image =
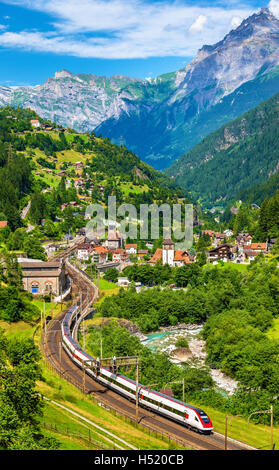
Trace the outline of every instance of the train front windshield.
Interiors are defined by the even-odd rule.
[[[206,424],[210,423],[210,421],[207,415],[203,412],[199,412],[199,414],[203,422]]]

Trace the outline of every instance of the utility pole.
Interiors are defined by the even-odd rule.
[[[84,321],[84,317],[83,319],[83,350],[85,350],[85,330]]]
[[[273,405],[271,405],[270,413],[271,415],[271,450],[273,450]]]
[[[228,422],[228,418],[226,414],[225,417],[225,450],[227,450],[227,432]]]
[[[62,285],[60,280],[59,285],[60,291],[60,295],[61,309],[61,313],[63,308],[62,291]]]
[[[117,371],[113,372],[116,376],[118,367],[123,366],[131,367],[132,366],[136,366],[136,401],[136,420],[138,424],[139,416],[139,360],[138,356],[124,356],[124,357],[102,358],[99,363],[100,367],[104,366],[109,367],[113,370],[115,369]]]
[[[85,365],[83,360],[82,364],[83,370],[83,393],[85,393]]]
[[[273,450],[273,405],[271,405],[270,410],[261,411],[257,411],[252,413],[251,414],[248,419],[248,424],[250,420],[250,418],[251,416],[255,414],[270,414],[270,434],[271,432],[270,441],[270,450]]]
[[[137,424],[139,422],[138,418],[139,406],[138,388],[139,378],[139,366],[138,361],[137,359],[136,368],[136,420]]]

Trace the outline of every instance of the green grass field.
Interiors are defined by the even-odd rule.
[[[241,417],[235,417],[231,415],[228,415],[228,437],[241,441],[259,449],[266,450],[270,450],[270,426],[260,424],[248,423],[248,419]],[[215,431],[225,435],[225,413],[210,407],[191,402],[190,404],[200,407],[205,410],[212,420]],[[273,443],[275,443],[275,448],[279,450],[279,427],[273,427]]]
[[[115,283],[108,281],[100,277],[98,281],[98,279],[94,279],[95,286],[96,285],[100,287],[99,288],[101,292],[105,292],[113,290],[119,289],[119,286]]]
[[[204,267],[204,269],[211,269],[215,267],[216,267],[219,269],[235,269],[239,271],[244,272],[247,270],[248,264],[229,263],[224,263],[224,265],[220,264],[213,265],[211,264],[206,264]]]
[[[131,193],[136,194],[140,194],[144,192],[149,190],[149,188],[147,185],[141,186],[134,185],[130,183],[122,183],[120,186],[120,188],[122,192],[125,196],[128,196],[130,192]]]
[[[92,153],[83,154],[74,150],[65,150],[61,152],[57,152],[57,154],[58,162],[62,163],[66,161],[73,163],[80,162],[78,161],[84,162],[88,159],[91,159],[92,157]]]

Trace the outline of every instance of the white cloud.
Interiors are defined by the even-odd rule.
[[[269,7],[269,9],[275,16],[279,18],[279,0],[271,0],[268,7]]]
[[[239,17],[233,17],[231,23],[231,25],[232,29],[236,29],[241,23],[243,19]]]
[[[43,12],[49,15],[48,20],[51,25],[50,32],[29,30],[25,27],[24,31],[18,32],[7,31],[0,35],[0,45],[8,47],[70,55],[79,57],[102,58],[138,58],[172,56],[194,56],[199,48],[205,44],[213,44],[223,38],[236,23],[236,18],[241,21],[254,12],[254,10],[234,2],[231,8],[190,6],[183,0],[165,0],[153,3],[145,0],[3,0],[7,3]]]
[[[207,17],[203,15],[199,15],[199,16],[194,23],[190,26],[189,31],[192,32],[199,32],[203,30],[205,25],[207,22]]]

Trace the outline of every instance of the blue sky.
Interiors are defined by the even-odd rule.
[[[213,44],[221,39],[232,29],[237,27],[244,18],[264,7],[268,7],[279,17],[279,0],[248,0],[241,2],[237,0],[194,1],[190,0],[5,0],[0,2],[0,84],[5,86],[32,85],[42,83],[58,70],[67,69],[74,73],[94,73],[98,75],[107,75],[118,74],[141,78],[155,77],[161,74],[180,69],[196,56],[198,49],[205,44]]]

